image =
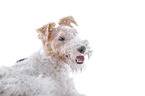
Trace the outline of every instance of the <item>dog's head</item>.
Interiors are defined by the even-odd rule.
[[[70,24],[73,23],[76,25],[77,25],[73,17],[69,16],[67,17],[60,19],[59,26],[57,27],[55,27],[55,23],[49,23],[38,29],[39,37],[42,41],[44,46],[44,49],[47,55],[50,56],[51,56],[59,61],[66,62],[64,63],[69,64],[72,69],[75,70],[75,69],[78,70],[78,68],[82,68],[83,64],[84,66],[85,55],[88,55],[89,58],[91,54],[90,48],[88,46],[88,41],[86,40],[81,40],[78,36],[77,30]]]

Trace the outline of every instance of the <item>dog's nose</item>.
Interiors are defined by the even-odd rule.
[[[86,51],[86,47],[84,46],[80,46],[82,47],[78,48],[78,50],[80,53],[84,53]]]

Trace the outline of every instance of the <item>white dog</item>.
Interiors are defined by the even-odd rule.
[[[77,25],[73,17],[69,16],[64,18],[60,19],[59,26],[55,28],[55,23],[50,23],[45,25],[37,30],[39,34],[39,38],[42,40],[43,44],[43,48],[42,48],[37,52],[33,54],[28,58],[20,60],[13,66],[11,67],[0,67],[0,96],[85,96],[79,93],[78,93],[74,86],[73,81],[69,76],[70,71],[80,71],[83,69],[84,65],[84,57],[87,53],[88,57],[92,54],[91,53],[89,46],[88,48],[88,43],[85,39],[85,41],[79,39],[78,36],[77,30],[73,28],[74,27],[70,24],[73,23]]]

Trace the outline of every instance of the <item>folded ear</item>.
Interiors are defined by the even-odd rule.
[[[55,27],[55,23],[50,23],[48,24],[47,24],[43,26],[42,27],[37,29],[37,32],[40,34],[38,35],[39,39],[41,39],[43,41],[44,41],[48,40],[51,36],[51,34],[55,28],[53,27]]]
[[[67,16],[69,17],[65,17],[61,19],[60,20],[59,25],[66,25],[72,27],[74,27],[70,24],[73,23],[77,26],[77,24],[73,17],[71,16]]]

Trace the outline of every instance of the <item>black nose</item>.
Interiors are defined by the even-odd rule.
[[[80,53],[84,53],[86,51],[86,47],[84,46],[80,46],[82,47],[78,48],[78,50]]]

